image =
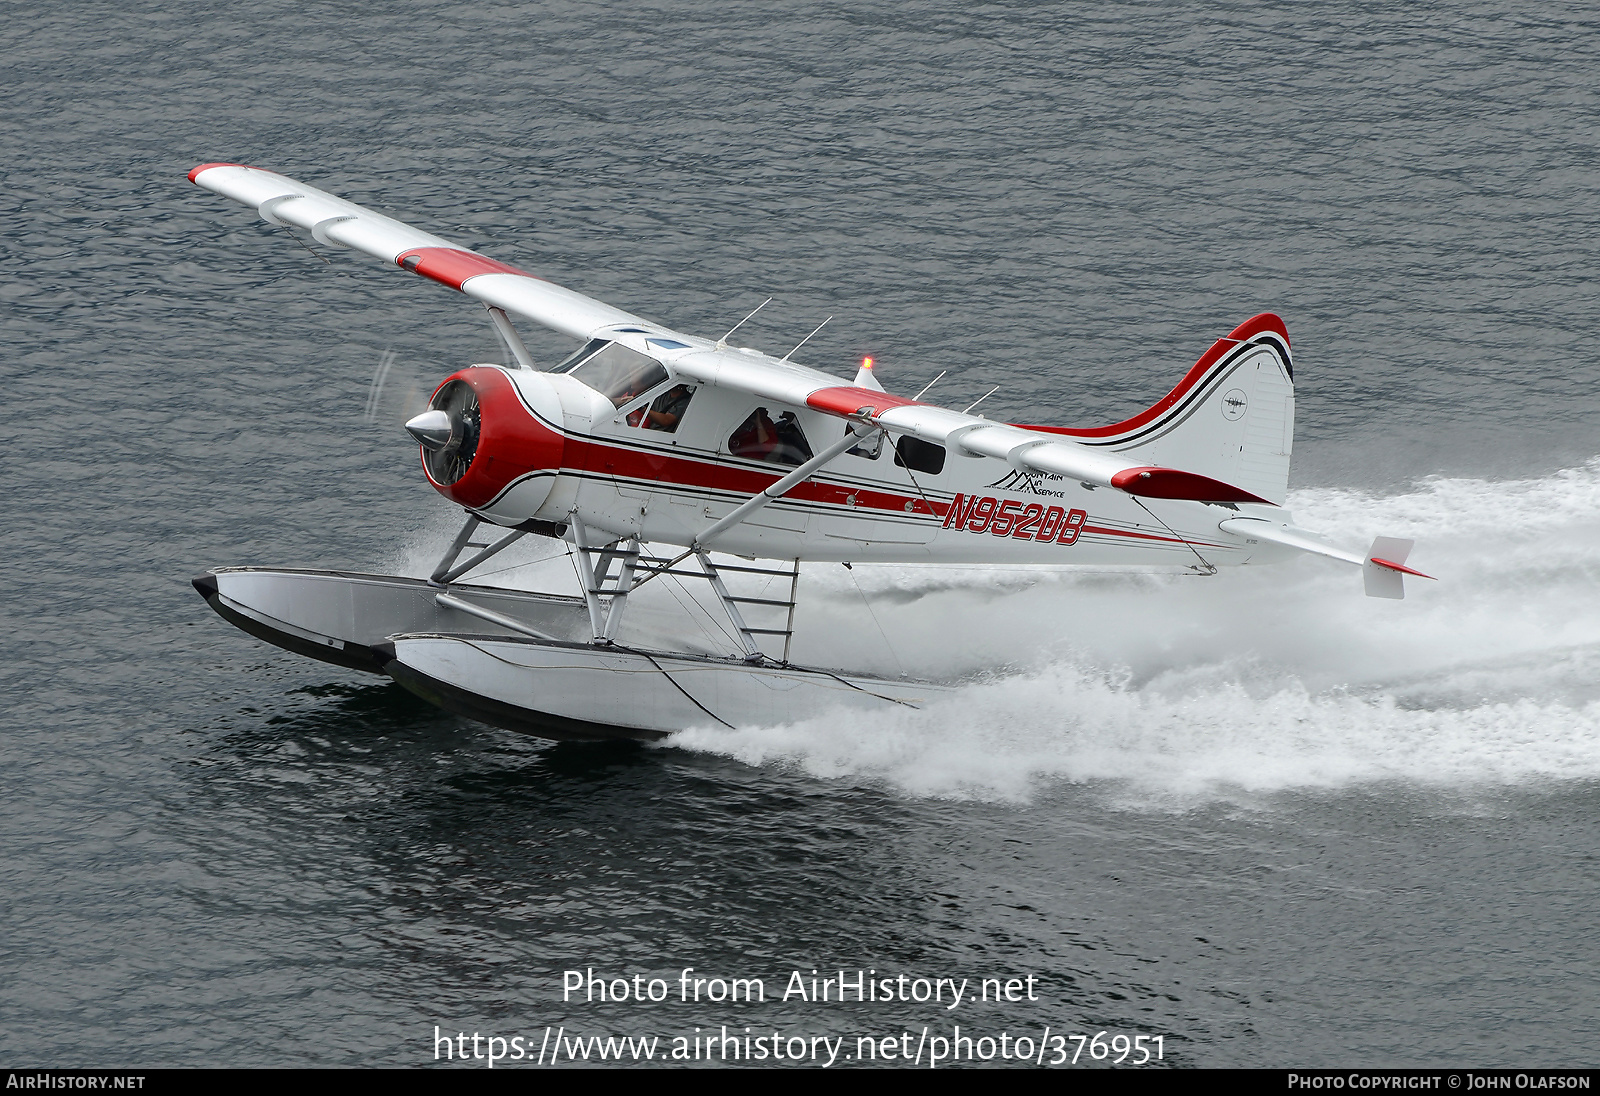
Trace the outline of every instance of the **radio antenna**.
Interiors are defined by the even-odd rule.
[[[769,297],[737,323],[716,342],[716,349],[726,348],[728,338],[746,322],[770,303],[775,298]]]
[[[832,317],[830,315],[799,343],[787,353],[783,357],[780,361],[788,361],[790,357],[802,347],[830,321]]]
[[[946,374],[947,370],[941,370],[938,375],[934,378],[920,391],[913,398],[913,400],[919,400]]]
[[[997,385],[977,400],[963,409],[962,414],[969,413],[972,409],[995,392],[999,390],[1000,385]]]

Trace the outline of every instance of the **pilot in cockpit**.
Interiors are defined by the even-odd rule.
[[[637,424],[646,428],[670,432],[675,432],[688,405],[693,391],[686,385],[679,384],[673,387],[654,400],[644,414],[642,421]]]
[[[646,407],[640,407],[629,413],[626,420],[630,426],[669,432],[675,432],[692,395],[692,390],[686,385],[679,384],[669,389],[654,400]],[[614,405],[621,407],[662,379],[660,367],[652,363],[653,367],[642,368],[621,385],[621,390],[613,399]]]
[[[646,390],[660,379],[665,379],[665,374],[660,365],[652,360],[647,359],[631,369],[625,377],[616,383],[613,389],[609,394],[614,406],[619,408]]]

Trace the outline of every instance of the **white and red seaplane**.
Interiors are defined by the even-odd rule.
[[[516,365],[470,365],[443,380],[425,412],[408,422],[430,484],[466,512],[465,524],[429,578],[276,568],[220,567],[193,580],[212,608],[245,631],[296,653],[391,677],[430,701],[469,717],[555,739],[655,738],[695,725],[785,722],[838,706],[917,705],[943,690],[934,684],[789,664],[800,563],[827,561],[1214,569],[1313,553],[1362,567],[1367,595],[1399,599],[1412,541],[1378,537],[1365,556],[1293,524],[1285,503],[1294,420],[1291,348],[1283,321],[1260,314],[1218,340],[1168,395],[1128,421],[1092,429],[1010,425],[885,392],[866,360],[851,381],[753,350],[671,330],[278,174],[238,164],[203,164],[189,173],[191,182],[252,207],[270,224],[301,228],[320,244],[358,250],[483,301]],[[626,643],[620,629],[630,595],[662,575],[703,580],[731,626],[732,655]],[[576,564],[581,593],[565,596],[461,581],[473,569],[526,535],[563,539]],[[514,315],[579,341],[567,360],[541,370],[511,323]],[[748,577],[768,580],[762,597],[731,593]],[[498,539],[472,540],[498,526]]]

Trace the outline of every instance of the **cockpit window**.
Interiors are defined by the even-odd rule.
[[[694,388],[681,384],[671,387],[648,403],[628,413],[627,422],[630,426],[672,433],[676,432],[694,394]]]
[[[584,358],[569,370],[569,375],[607,396],[617,408],[667,379],[668,375],[664,367],[654,359],[613,342]]]
[[[812,458],[813,454],[793,411],[782,411],[775,423],[765,407],[757,407],[727,440],[730,454],[737,457],[788,465],[799,465]]]
[[[567,372],[609,344],[609,340],[603,339],[591,339],[551,369],[552,373],[563,373]]]

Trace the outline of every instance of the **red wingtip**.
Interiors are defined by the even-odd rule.
[[[247,165],[233,163],[219,162],[201,164],[190,170],[188,174],[188,178],[191,183],[196,183],[198,175],[209,169],[219,167],[246,167]]]
[[[1199,474],[1152,466],[1127,469],[1114,475],[1111,480],[1111,486],[1137,496],[1207,502],[1239,503],[1243,502],[1272,504],[1267,500],[1226,483]]]
[[[1375,557],[1371,557],[1371,562],[1392,570],[1436,581],[1435,577],[1398,563]]]

